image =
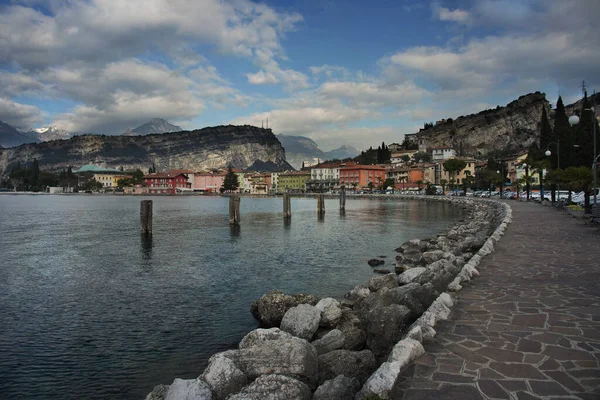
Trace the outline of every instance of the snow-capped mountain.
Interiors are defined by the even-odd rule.
[[[36,133],[40,140],[41,141],[48,141],[62,139],[69,139],[72,135],[71,133],[63,129],[58,128],[54,126],[46,126],[48,127],[36,128],[31,131]]]
[[[0,121],[0,147],[4,148],[15,147],[27,143],[33,143],[38,142],[37,135],[33,132],[24,132],[4,122]]]

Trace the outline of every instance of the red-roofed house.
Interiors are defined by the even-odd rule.
[[[191,183],[188,182],[188,177],[185,173],[170,171],[172,172],[160,173],[156,173],[145,175],[143,178],[146,185],[147,185],[149,194],[175,194],[178,189],[187,189],[191,188]]]

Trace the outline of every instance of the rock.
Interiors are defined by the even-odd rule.
[[[388,269],[384,269],[376,268],[373,270],[375,273],[384,274],[390,274],[392,271]]]
[[[170,387],[169,385],[158,385],[153,388],[153,389],[147,396],[145,400],[164,400],[168,391]]]
[[[209,360],[209,364],[201,376],[201,379],[207,383],[214,394],[217,400],[225,400],[228,395],[239,392],[249,381],[242,371],[237,368],[233,361],[218,353]]]
[[[396,274],[400,274],[407,270],[408,269],[406,265],[401,264],[397,264],[394,271]]]
[[[294,297],[287,295],[280,291],[275,290],[269,292],[253,303],[251,310],[255,318],[257,318],[261,325],[267,327],[274,327],[279,326],[284,315],[289,309],[298,305],[297,301]]]
[[[388,294],[392,300],[393,304],[403,305],[409,308],[412,312],[411,317],[416,318],[421,315],[425,311],[419,300],[416,299],[412,294],[420,285],[416,283],[410,283],[410,284],[389,290]]]
[[[412,293],[413,297],[419,301],[425,310],[429,307],[437,297],[438,293],[434,287],[431,283],[427,283],[422,285],[415,289]]]
[[[360,388],[360,384],[358,380],[354,378],[350,378],[343,375],[340,375],[335,378],[326,381],[314,392],[312,400],[354,400],[354,397]]]
[[[344,295],[345,300],[346,300],[352,304],[364,298],[365,298],[371,294],[371,292],[368,288],[368,284],[360,284],[362,285],[358,285],[350,291]]]
[[[369,266],[374,267],[379,266],[384,264],[386,262],[383,260],[381,260],[373,258],[373,259],[368,260],[368,262]]]
[[[170,386],[164,400],[179,400],[183,399],[188,400],[212,400],[213,398],[209,385],[205,382],[199,379],[193,379],[185,380],[176,378]]]
[[[252,331],[247,334],[241,341],[239,345],[240,349],[264,344],[269,341],[273,340],[286,339],[290,339],[293,337],[290,333],[283,331],[278,328],[263,329],[259,328]]]
[[[397,279],[398,283],[404,285],[402,284],[407,284],[412,282],[418,278],[426,271],[426,267],[416,267],[408,270],[399,275]]]
[[[308,304],[314,306],[320,301],[320,298],[316,296],[309,294],[301,293],[299,294],[293,294],[292,296],[296,301],[299,304]]]
[[[434,262],[444,257],[444,251],[440,250],[431,250],[433,251],[428,251],[424,253],[423,252],[423,257],[426,263],[429,264]]]
[[[400,362],[407,366],[411,362],[425,353],[424,349],[420,342],[414,339],[409,338],[405,338],[397,343],[393,348],[388,358],[388,362]]]
[[[423,342],[423,338],[422,327],[420,326],[413,326],[406,335],[405,338],[409,338],[415,340],[419,342]]]
[[[346,350],[336,350],[319,356],[318,360],[319,368],[318,382],[321,384],[340,375],[344,375],[350,378],[356,378],[362,384],[376,368],[376,362],[373,353],[369,350],[364,350],[359,352]]]
[[[386,357],[388,353],[397,341],[401,339],[402,330],[411,313],[410,309],[404,306],[393,304],[389,306],[371,309],[367,315],[367,347],[372,350],[376,358],[380,360]]]
[[[327,334],[322,338],[314,341],[312,344],[316,349],[319,355],[327,353],[331,351],[339,349],[343,347],[344,343],[344,335],[339,329],[334,329]]]
[[[284,316],[281,322],[281,330],[285,331],[297,337],[308,340],[311,340],[313,336],[318,329],[321,317],[321,312],[314,306],[307,304],[301,304],[296,307],[289,309]]]
[[[390,274],[378,277],[371,278],[369,281],[369,290],[373,292],[379,291],[383,288],[387,288],[390,289],[398,286],[398,282],[397,279],[396,274],[390,273]]]
[[[404,258],[403,262],[406,264],[419,265],[425,265],[425,261],[423,257],[423,253],[420,252],[422,251],[416,250],[408,250],[403,253]]]
[[[303,339],[294,337],[290,339],[283,339],[267,341],[265,344],[237,350],[230,355],[236,366],[251,380],[265,374],[279,374],[292,376],[310,385],[314,384],[316,380],[318,363],[318,357],[316,349],[310,343]]]
[[[384,362],[369,378],[357,395],[355,397],[356,400],[380,399],[390,399],[389,395],[395,383],[402,371],[403,365],[399,362]]]
[[[336,326],[342,316],[342,312],[339,301],[329,297],[321,300],[315,306],[321,313],[320,317],[320,321],[319,326],[329,328]]]
[[[246,387],[239,393],[229,397],[228,400],[311,400],[311,390],[307,385],[291,377],[281,375],[271,374],[258,377],[253,383]]]
[[[343,309],[342,312],[342,317],[336,328],[343,332],[344,342],[343,348],[349,350],[354,350],[358,351],[363,349],[366,341],[366,333],[363,328],[363,324],[359,317],[351,310]]]

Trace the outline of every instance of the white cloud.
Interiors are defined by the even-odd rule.
[[[432,3],[432,10],[436,18],[442,21],[462,22],[466,22],[469,18],[469,14],[466,10],[458,9],[451,10],[447,8],[441,6],[437,3]]]
[[[7,98],[0,97],[0,120],[17,128],[26,129],[35,124],[41,123],[43,120],[42,115],[42,111],[38,108],[34,106],[17,103]]]
[[[363,106],[381,106],[400,107],[408,103],[412,103],[421,99],[429,95],[428,91],[415,85],[413,82],[405,82],[401,84],[393,85],[387,85],[380,83],[356,82],[325,82],[317,91],[327,98],[332,98],[344,100],[356,105]]]
[[[258,85],[265,84],[276,84],[280,82],[273,73],[267,72],[261,70],[254,74],[248,74],[246,75],[248,79],[249,83]]]

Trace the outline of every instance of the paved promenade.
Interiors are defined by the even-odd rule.
[[[440,322],[436,327],[437,335],[434,342],[425,346],[427,353],[416,361],[394,387],[392,399],[519,399],[600,399],[600,231],[549,207],[511,201],[513,220],[494,252],[483,259],[478,269],[481,275],[461,290],[449,320]]]

